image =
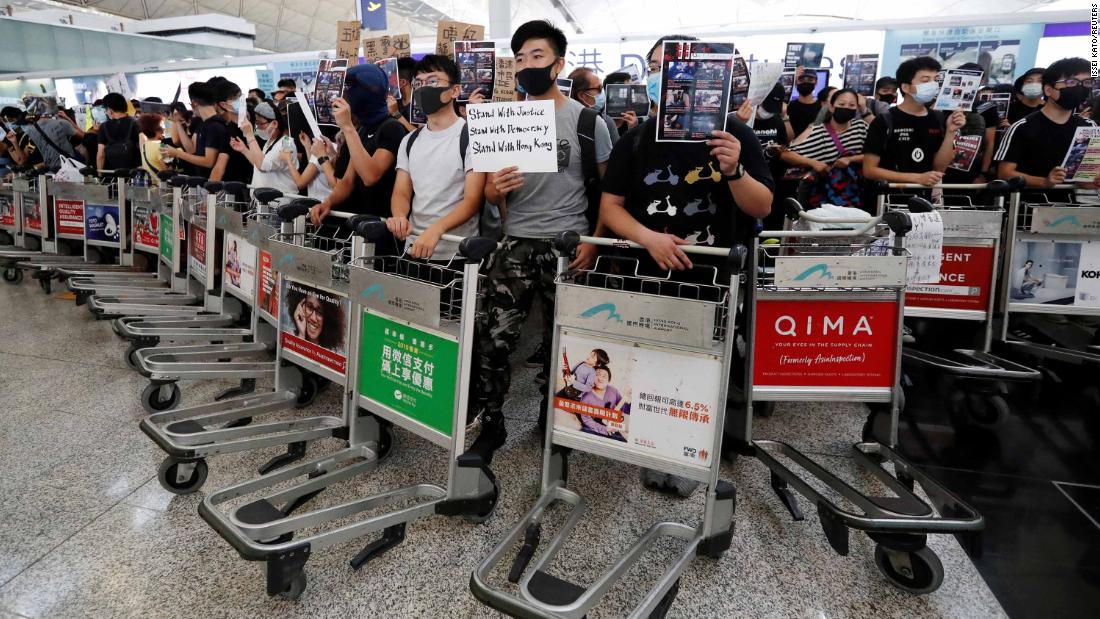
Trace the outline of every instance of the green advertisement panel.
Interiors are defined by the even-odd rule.
[[[159,246],[160,254],[165,260],[174,261],[173,251],[174,243],[173,245],[174,223],[171,216],[167,216],[163,214],[158,214]]]
[[[359,393],[449,437],[452,433],[458,361],[458,345],[456,341],[365,311],[362,315],[359,355]]]

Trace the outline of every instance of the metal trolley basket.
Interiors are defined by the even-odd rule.
[[[472,573],[470,586],[477,600],[515,617],[581,617],[599,604],[606,594],[648,550],[663,537],[683,541],[685,548],[632,610],[630,617],[663,617],[676,596],[680,576],[696,554],[718,558],[730,547],[736,493],[733,484],[719,479],[720,450],[738,301],[736,285],[717,266],[692,269],[698,281],[639,275],[636,261],[600,259],[592,270],[567,271],[568,260],[580,242],[619,247],[638,247],[630,243],[565,234],[555,242],[559,255],[554,332],[555,377],[572,370],[563,357],[599,348],[607,353],[621,376],[624,359],[640,389],[632,389],[630,411],[594,405],[550,381],[540,498]],[[588,510],[584,498],[568,488],[568,452],[573,449],[706,483],[706,500],[702,523],[696,527],[672,521],[654,523],[608,570],[587,587],[551,575],[549,567]],[[728,264],[735,283],[744,260],[745,248],[726,249],[684,246],[690,256],[707,255]],[[559,502],[569,510],[565,523],[539,554],[547,512]],[[518,586],[516,591],[491,583],[492,572],[520,542],[507,579]]]
[[[479,523],[493,514],[500,490],[488,466],[475,454],[464,454],[467,400],[479,265],[496,245],[490,240],[444,236],[444,240],[460,242],[460,256],[447,264],[429,264],[402,256],[369,256],[350,265],[352,311],[345,396],[349,446],[344,450],[211,493],[198,508],[201,516],[247,560],[264,561],[268,594],[296,598],[306,586],[304,566],[312,552],[381,530],[382,537],[367,544],[349,563],[355,570],[404,540],[406,523],[432,514],[462,516]],[[422,483],[307,511],[300,508],[329,487],[371,473],[391,450],[393,424],[406,429],[447,450],[449,466],[446,487]],[[352,220],[362,239],[372,239],[386,228],[380,221]],[[382,365],[388,348],[391,365],[395,354],[408,359],[409,378]],[[420,381],[412,379],[413,358],[420,359]],[[230,508],[226,503],[247,495],[252,501]],[[404,397],[395,397],[395,385],[404,390]],[[282,276],[299,277],[291,267]],[[385,508],[399,505],[395,511],[377,513]]]
[[[17,285],[23,281],[23,269],[28,268],[27,260],[58,263],[83,261],[83,256],[57,254],[62,247],[53,230],[54,216],[49,206],[49,195],[47,189],[48,178],[46,169],[34,168],[28,170],[21,169],[10,184],[11,196],[4,206],[6,213],[0,214],[4,230],[12,234],[13,246],[0,250],[0,268],[4,282]]]
[[[907,257],[901,241],[912,226],[906,213],[891,210],[880,219],[824,222],[835,224],[856,224],[855,230],[789,231],[763,232],[760,237],[780,239],[778,244],[755,243],[748,328],[752,350],[746,365],[746,406],[727,428],[741,453],[757,458],[770,469],[771,486],[796,522],[805,518],[789,486],[815,504],[825,535],[837,554],[848,555],[849,529],[863,530],[876,542],[875,565],[893,584],[906,591],[921,594],[936,590],[944,578],[942,564],[925,544],[927,533],[973,534],[983,528],[983,519],[976,511],[894,450],[900,409],[901,323],[904,303]],[[866,495],[787,443],[754,438],[752,433],[753,403],[757,401],[848,401],[889,404],[890,410],[887,442],[864,441],[853,446],[854,460],[890,492],[888,496]],[[823,494],[779,458],[793,462],[830,491]],[[919,483],[935,509],[914,493],[914,483]],[[794,202],[798,218],[813,219]],[[881,237],[889,228],[896,238]]]

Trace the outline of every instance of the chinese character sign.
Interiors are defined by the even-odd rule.
[[[337,34],[336,57],[340,59],[347,59],[350,65],[354,65],[358,64],[359,52],[359,42],[360,24],[356,21],[337,21]]]
[[[497,102],[516,101],[516,95],[515,60],[511,57],[501,57],[499,55],[496,59],[496,79],[493,90],[492,99]]]
[[[448,56],[452,54],[454,50],[453,42],[458,41],[480,41],[484,39],[485,30],[484,26],[453,21],[440,21],[437,26],[437,41],[436,54]]]
[[[362,43],[363,54],[365,61],[369,63],[391,58],[411,57],[411,47],[410,34],[398,34],[364,39]]]
[[[440,432],[448,437],[452,434],[458,361],[458,344],[454,339],[448,338],[388,319],[369,311],[363,311],[359,355],[359,388],[360,394],[405,416]]]

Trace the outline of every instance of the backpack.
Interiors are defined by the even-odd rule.
[[[134,129],[134,119],[126,118],[116,126],[125,128],[122,138],[118,139],[109,132],[106,134],[107,142],[105,146],[105,164],[108,169],[114,170],[135,167],[135,162],[138,161],[137,145],[129,139]]]
[[[466,153],[469,143],[469,135],[468,124],[464,124],[460,137],[460,155],[462,163],[464,169],[466,157]],[[413,131],[406,143],[405,153],[408,158],[411,152],[411,147],[424,127],[422,126]]]
[[[603,122],[599,112],[593,108],[582,108],[578,121],[577,130],[578,139],[581,149],[581,160],[582,174],[585,196],[588,204],[585,215],[588,222],[590,231],[594,232],[598,218],[602,193],[601,182],[596,155],[595,131],[597,122]]]

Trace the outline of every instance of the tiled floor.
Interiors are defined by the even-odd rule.
[[[469,573],[535,500],[541,453],[533,422],[537,399],[532,370],[519,366],[509,407],[510,442],[493,463],[504,492],[494,517],[481,526],[435,516],[409,525],[406,542],[355,572],[346,563],[365,543],[364,539],[316,552],[307,565],[309,586],[297,603],[267,598],[258,565],[244,561],[195,514],[201,495],[178,497],[161,490],[154,476],[163,455],[139,430],[141,378],[126,370],[120,360],[124,347],[106,323],[92,321],[85,310],[26,285],[0,287],[0,484],[5,500],[0,506],[0,617],[58,617],[493,617],[468,591]],[[871,564],[873,546],[865,536],[853,535],[850,557],[836,556],[822,535],[813,506],[803,501],[806,521],[794,523],[772,494],[764,466],[745,458],[722,471],[739,489],[733,548],[719,561],[697,558],[685,573],[670,617],[1000,617],[1005,613],[969,559],[952,537],[933,537],[930,544],[943,560],[947,575],[942,589],[917,598],[892,588]],[[590,510],[553,572],[574,582],[589,582],[655,520],[672,517],[694,524],[701,518],[701,496],[683,500],[656,495],[640,486],[636,468],[575,453],[571,461],[571,486],[590,501]],[[819,460],[859,480],[847,448],[858,436],[865,414],[860,406],[781,406],[773,418],[759,421],[757,434],[801,443]],[[446,470],[440,451],[400,430],[393,454],[370,478],[346,483],[314,499],[330,504],[385,489],[422,481],[441,482]],[[676,548],[657,547],[591,617],[622,617]],[[212,457],[208,490],[246,479],[276,450]],[[207,401],[225,385],[185,385],[184,404]],[[313,409],[335,409],[337,394],[330,390]],[[332,440],[311,446],[311,454],[341,447]]]

